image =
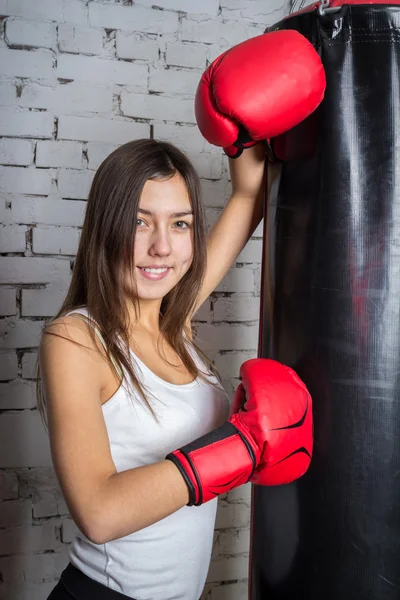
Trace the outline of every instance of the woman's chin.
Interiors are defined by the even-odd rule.
[[[159,289],[155,290],[144,289],[139,286],[138,291],[138,296],[139,300],[144,301],[152,301],[161,300],[174,288],[170,286],[159,286]]]

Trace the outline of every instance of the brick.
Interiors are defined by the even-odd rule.
[[[236,382],[234,384],[232,378],[226,379],[228,378],[222,378],[221,381],[222,386],[226,393],[229,399],[232,399],[239,382],[239,380],[235,381]]]
[[[190,151],[186,153],[189,158],[192,162],[200,178],[217,180],[221,177],[222,173],[222,155],[219,155],[210,153],[206,153],[198,154]]]
[[[250,542],[250,529],[240,529],[238,530],[233,530],[221,531],[218,537],[217,550],[219,556],[229,555],[246,554],[249,552]]]
[[[236,261],[238,263],[260,263],[262,259],[262,247],[263,245],[262,240],[249,240],[244,248],[238,257]]]
[[[233,503],[237,502],[240,503],[244,503],[250,506],[251,500],[251,483],[232,489],[227,495],[229,503]]]
[[[226,504],[219,502],[215,527],[217,530],[222,529],[227,529],[248,528],[250,523],[250,512],[249,507],[243,504]]]
[[[11,583],[4,583],[2,586],[2,598],[6,598],[9,600],[43,600],[44,598],[48,598],[52,590],[56,586],[56,581],[48,582],[33,583],[25,581],[23,575],[21,580]],[[13,556],[13,557],[15,561],[15,556]]]
[[[166,35],[175,33],[178,29],[178,14],[164,10],[154,10],[135,5],[126,7],[107,4],[89,3],[89,21],[92,26],[125,31],[131,32],[133,31]]]
[[[254,270],[249,267],[244,267],[236,268],[234,267],[229,270],[227,274],[220,284],[215,288],[214,292],[246,292],[255,293]]]
[[[52,464],[47,433],[44,428],[38,411],[22,411],[17,413],[10,412],[6,412],[0,415],[0,439],[5,441],[0,447],[0,467],[11,468],[30,467],[49,466]],[[5,554],[11,553],[10,544],[14,544],[16,540],[12,541],[12,534],[8,534],[9,541],[6,548],[5,540],[0,541],[0,547]],[[51,546],[44,548],[41,546],[37,546],[38,550],[48,550]]]
[[[168,68],[169,69],[154,68],[150,68],[149,86],[149,90],[153,92],[161,92],[169,94],[179,95],[182,94],[194,97],[201,75],[201,71],[187,70]]]
[[[167,65],[201,69],[205,69],[207,57],[207,47],[203,46],[205,45],[175,42],[173,43],[168,43],[166,47],[166,63]]]
[[[48,194],[51,189],[51,175],[49,171],[42,170],[38,170],[34,168],[28,168],[10,167],[0,167],[0,192],[6,192],[34,194]]]
[[[69,515],[69,510],[62,494],[59,491],[57,498],[57,514],[60,515]]]
[[[117,145],[109,144],[105,144],[89,142],[87,145],[88,167],[91,170],[97,170],[102,162],[119,146]]]
[[[69,518],[64,520],[62,525],[61,532],[61,538],[63,543],[71,543],[79,531],[73,520]]]
[[[25,379],[36,379],[37,373],[37,352],[25,352],[22,357],[21,363],[22,367],[22,377]]]
[[[9,105],[14,103],[16,99],[16,88],[14,84],[9,83],[5,82],[0,82],[0,105]]]
[[[58,176],[58,187],[61,197],[68,199],[86,199],[89,193],[90,188],[95,172],[87,170],[60,169]]]
[[[3,77],[29,77],[41,79],[49,79],[53,78],[53,59],[51,51],[31,51],[0,48],[0,75]]]
[[[6,288],[1,287],[0,290],[0,316],[9,316],[17,314],[16,299],[16,289]]]
[[[75,255],[77,250],[80,235],[80,231],[75,228],[53,227],[36,227],[32,229],[33,239],[32,248],[34,253],[39,254],[52,254]]]
[[[35,506],[38,499],[42,497],[43,492],[51,492],[55,497],[60,491],[59,486],[54,468],[50,467],[40,467],[32,470],[28,469],[22,469],[18,471],[19,487],[19,496],[22,498],[33,498],[34,506]]]
[[[78,55],[65,54],[59,56],[57,67],[57,77],[61,78],[109,84],[116,84],[127,85],[139,88],[147,89],[148,77],[148,69],[147,65],[107,59]]]
[[[245,3],[241,0],[221,0],[221,17],[225,19],[248,20],[258,24],[262,24],[266,27],[278,22],[288,13],[288,6],[286,0],[279,0],[271,3],[267,3],[263,0],[255,0]]]
[[[45,517],[68,514],[61,492],[54,469],[51,466],[46,468],[24,469],[18,471],[19,487],[19,494],[21,498],[33,498],[33,515],[36,520]]]
[[[239,555],[234,557],[212,560],[211,563],[207,579],[208,582],[216,582],[225,581],[223,582],[235,581],[241,579],[246,579],[248,576],[248,565],[249,559],[245,556]]]
[[[69,561],[68,552],[68,548],[62,548],[54,553],[38,554],[32,555],[24,566],[24,573],[27,581],[38,582],[44,580],[59,578],[60,574],[67,565]]]
[[[61,116],[59,119],[58,138],[63,139],[121,144],[136,138],[148,138],[150,135],[150,128],[148,124],[113,119],[91,118],[65,116]]]
[[[0,257],[0,283],[9,284],[44,284],[56,281],[66,281],[70,273],[70,267],[69,260],[65,259],[39,258],[35,257]]]
[[[264,239],[263,238],[263,220],[262,220],[254,232],[252,236],[252,238]]]
[[[9,45],[13,45],[37,48],[51,48],[55,45],[56,33],[56,24],[44,21],[34,21],[22,19],[7,19],[5,27],[5,38],[8,44]]]
[[[18,102],[22,107],[48,109],[63,113],[71,114],[72,113],[92,112],[96,113],[111,112],[112,106],[112,90],[104,87],[92,86],[79,82],[71,82],[63,84],[59,84],[56,88],[34,83],[29,83],[23,86],[21,97]],[[44,114],[42,113],[28,113],[31,114]]]
[[[216,58],[219,54],[237,44],[250,38],[263,33],[264,27],[255,27],[244,22],[238,22],[232,21],[221,23],[221,21],[216,19],[215,20],[198,18],[195,15],[182,19],[182,41],[190,41],[202,43],[219,44],[220,50],[215,56],[209,57],[212,59]]]
[[[157,134],[157,139],[173,143],[183,151],[189,153],[199,154],[204,152],[209,153],[214,151],[216,154],[220,155],[221,153],[220,149],[213,146],[208,143],[201,134],[197,126],[189,125],[158,124],[158,122],[155,127]],[[163,95],[161,98],[165,98]],[[193,102],[191,101],[193,108]]]
[[[0,344],[3,349],[28,348],[35,348],[38,346],[43,325],[43,322],[26,320],[13,320],[9,319],[0,321]]]
[[[17,377],[18,371],[18,365],[17,356],[15,352],[9,353],[5,353],[1,352],[0,355],[0,381],[4,381],[13,379]]]
[[[217,298],[214,302],[213,321],[258,321],[260,310],[260,300],[259,298],[236,295],[234,297],[228,298]]]
[[[18,595],[8,596],[4,595],[7,586],[10,588],[18,584],[21,580],[24,581],[23,562],[26,562],[29,557],[25,555],[16,555],[8,557],[0,557],[0,571],[2,575],[2,586],[1,590],[4,598],[18,598]]]
[[[117,30],[116,37],[116,53],[119,58],[128,59],[144,60],[149,63],[157,61],[159,57],[159,49],[157,39],[149,38],[137,33],[125,33]]]
[[[41,552],[60,548],[61,544],[56,538],[56,524],[50,521],[43,524],[30,527],[16,527],[5,529],[0,529],[0,555],[6,555],[11,554]]]
[[[259,329],[258,325],[236,325],[232,324],[226,325],[218,325],[198,324],[197,329],[199,338],[198,342],[200,346],[208,352],[208,348],[219,350],[254,350],[258,344],[258,337]]]
[[[193,13],[200,13],[203,15],[217,16],[219,9],[219,0],[204,0],[200,3],[194,2],[188,2],[188,0],[163,0],[157,3],[155,0],[141,0],[142,5],[151,7],[154,6],[161,6],[165,10],[169,10]]]
[[[0,528],[6,528],[32,525],[32,500],[18,500],[11,500],[3,502],[2,501],[0,515]]]
[[[245,600],[248,596],[248,586],[246,582],[234,582],[236,583],[216,587],[212,588],[210,595],[209,600]]]
[[[5,225],[7,226],[0,227],[0,253],[11,253],[24,252],[26,248],[26,238],[27,228],[23,226]]]
[[[82,201],[61,200],[57,198],[41,199],[43,198],[32,198],[20,196],[14,196],[11,201],[12,207],[12,221],[18,223],[46,224],[53,225],[78,226],[82,225],[86,208],[86,202]]]
[[[0,501],[9,500],[13,500],[18,498],[18,480],[16,474],[12,472],[8,471],[0,471]]]
[[[23,17],[27,19],[62,22],[83,23],[87,22],[87,12],[85,4],[78,0],[36,0],[33,2],[30,0],[0,0],[0,14],[5,16],[10,15],[12,16]]]
[[[60,52],[67,52],[71,53],[92,55],[101,54],[103,50],[103,31],[94,29],[70,25],[71,24],[60,24],[58,27],[58,44]]]
[[[40,498],[35,500],[33,514],[35,518],[40,518],[52,516],[57,516],[59,513],[58,509],[57,500],[55,496],[52,492],[44,491],[40,488]]]
[[[49,20],[58,21],[62,9],[62,0],[37,0],[33,3],[29,0],[0,0],[0,14],[18,16],[40,20]]]
[[[218,181],[202,180],[201,185],[204,203],[206,207],[216,207],[221,208],[225,206],[229,198],[231,191],[231,184],[223,178]]]
[[[7,223],[9,223],[11,218],[11,203],[6,199],[10,198],[10,194],[1,194],[0,197],[0,222]]]
[[[5,584],[8,584],[9,589],[15,590],[15,586],[23,582],[24,588],[17,591],[21,592],[21,596],[17,594],[12,596],[1,596],[5,599],[20,600],[23,592],[26,588],[34,583],[41,583],[43,578],[41,575],[46,573],[45,579],[58,579],[62,570],[66,565],[62,561],[68,562],[66,554],[68,548],[62,547],[60,551],[36,554],[30,556],[27,554],[17,554],[7,557],[0,557],[0,568]],[[52,572],[56,565],[60,565],[60,571],[54,575]],[[24,600],[34,600],[29,596],[24,596]],[[42,600],[48,596],[44,595],[36,600]],[[4,590],[4,586],[2,585],[2,594]],[[33,561],[35,569],[32,568]],[[53,581],[52,586],[56,584]]]
[[[199,140],[197,128],[193,128],[179,125],[174,127],[168,125],[154,124],[154,136],[158,139],[170,141],[179,147],[191,161],[200,178],[207,179],[220,179],[222,172],[222,157],[220,152],[213,153],[202,151],[200,146],[204,143],[204,139]],[[210,211],[206,211],[206,217],[207,225],[211,227],[210,216],[212,216],[212,222],[215,222],[219,216],[221,211],[216,211],[214,215],[210,215]],[[183,138],[186,134],[186,140]]]
[[[4,138],[0,140],[0,165],[12,165],[29,166],[33,161],[33,147],[32,142],[26,140],[10,139]]]
[[[18,111],[13,108],[0,108],[0,135],[3,136],[45,138],[52,138],[54,127],[54,116],[46,112],[28,112]]]
[[[60,309],[67,293],[67,283],[58,283],[50,284],[44,289],[22,289],[21,315],[29,317],[53,317]]]
[[[177,97],[168,97],[161,95],[134,94],[126,91],[122,91],[121,96],[121,111],[123,115],[137,118],[141,118],[154,120],[173,121],[195,123],[194,108],[194,104],[193,99],[189,99]],[[154,133],[157,137],[158,126]]]
[[[73,24],[84,25],[88,24],[88,13],[86,3],[79,0],[62,0],[62,13],[55,20]]]
[[[77,142],[61,141],[38,141],[36,149],[36,166],[43,167],[57,167],[76,168],[78,169],[82,167],[82,153],[83,145]]]
[[[36,406],[35,386],[34,382],[17,379],[9,383],[0,384],[0,410],[5,410],[30,409]]]
[[[211,314],[210,311],[210,302],[208,298],[199,308],[196,312],[194,316],[194,320],[197,322],[205,322],[210,321]]]
[[[235,352],[227,352],[222,355],[219,353],[215,360],[216,366],[222,377],[227,378],[235,377],[239,374],[240,368],[243,362],[252,358],[256,358],[256,354],[250,351],[244,352]]]

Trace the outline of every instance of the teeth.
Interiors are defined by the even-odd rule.
[[[150,268],[142,268],[142,270],[146,271],[146,272],[158,274],[166,272],[169,269],[167,268],[152,269]]]

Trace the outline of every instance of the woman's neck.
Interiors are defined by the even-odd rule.
[[[154,338],[158,338],[160,331],[160,315],[161,301],[153,301],[146,303],[140,302],[139,304],[138,311],[135,311],[134,305],[128,306],[128,311],[131,333],[139,331],[147,334]]]

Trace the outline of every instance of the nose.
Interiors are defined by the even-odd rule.
[[[156,227],[153,232],[151,239],[150,247],[149,251],[150,255],[155,256],[168,256],[171,252],[171,242],[169,233],[167,228],[161,227]]]

